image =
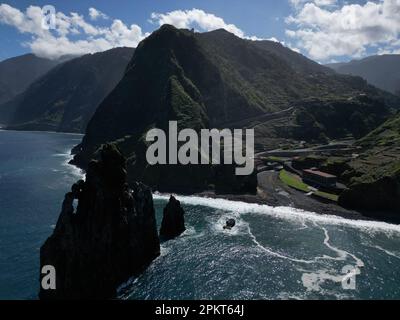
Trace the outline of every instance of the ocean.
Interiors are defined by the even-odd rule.
[[[126,283],[120,292],[120,299],[400,299],[400,226],[379,222],[350,220],[334,216],[325,216],[286,207],[275,208],[265,205],[250,204],[219,199],[208,199],[192,196],[178,196],[186,212],[186,232],[177,239],[162,243],[160,257],[140,276]],[[81,141],[82,136],[71,134],[0,131],[0,299],[36,299],[39,288],[39,248],[51,233],[57,220],[64,195],[73,183],[82,177],[82,171],[68,164],[71,148]],[[162,222],[162,210],[170,196],[154,193],[158,225]],[[228,218],[236,218],[237,226],[229,232],[222,228]]]

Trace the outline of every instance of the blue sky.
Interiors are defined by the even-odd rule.
[[[180,27],[192,27],[201,32],[223,27],[243,38],[272,39],[277,40],[319,62],[344,61],[373,54],[392,53],[400,53],[400,0],[352,1],[332,0],[201,0],[123,0],[113,1],[99,0],[95,1],[87,0],[74,1],[48,0],[43,1],[11,0],[0,2],[0,60],[29,52],[54,59],[63,54],[77,54],[100,51],[122,45],[134,46],[163,23],[167,22]],[[43,5],[53,5],[57,13],[57,26],[55,30],[42,30],[38,16]],[[91,7],[92,16],[88,13]]]

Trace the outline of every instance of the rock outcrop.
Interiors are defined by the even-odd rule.
[[[342,193],[339,198],[339,204],[344,207],[352,209],[370,211],[388,211],[399,212],[400,208],[400,175],[387,176],[373,182],[361,183],[356,183]]]
[[[162,226],[161,224],[160,235],[161,239],[165,240],[169,240],[177,237],[183,233],[186,230],[185,227],[184,215],[185,213],[180,203],[175,197],[171,196],[169,202],[164,209],[163,214]]]
[[[230,230],[236,225],[236,223],[235,219],[229,219],[226,221],[226,225],[223,228],[223,229]]]
[[[135,183],[130,189],[126,182],[126,168],[125,159],[114,145],[105,145],[100,152],[100,160],[91,162],[86,175],[86,181],[81,180],[73,186],[71,192],[66,194],[61,213],[54,231],[41,248],[40,253],[41,271],[43,266],[50,265],[55,267],[56,273],[56,290],[41,290],[39,295],[41,299],[106,299],[115,297],[118,287],[131,277],[140,273],[159,255],[160,249],[151,190],[140,183]],[[74,200],[79,200],[75,211]]]

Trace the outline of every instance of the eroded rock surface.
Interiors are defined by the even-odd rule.
[[[41,268],[46,265],[53,265],[56,270],[56,290],[41,290],[39,295],[41,299],[105,299],[115,297],[117,288],[131,277],[140,273],[159,255],[160,249],[151,190],[139,182],[130,187],[126,184],[126,168],[125,159],[114,145],[105,145],[100,153],[100,161],[91,161],[86,176],[86,181],[82,180],[72,186],[71,192],[66,194],[55,230],[40,249],[40,260]],[[76,199],[78,203],[76,211],[73,204]]]
[[[179,201],[175,197],[171,196],[169,202],[165,208],[164,207],[163,218],[162,223],[160,231],[160,237],[164,240],[169,240],[177,237],[182,234],[185,230],[185,224],[184,215],[185,213]]]

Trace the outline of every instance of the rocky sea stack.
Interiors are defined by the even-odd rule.
[[[171,196],[169,202],[165,208],[164,207],[163,218],[162,223],[160,231],[160,235],[161,239],[165,240],[169,240],[177,237],[183,233],[186,230],[185,225],[184,215],[185,213],[180,203],[175,197]]]
[[[88,167],[85,181],[81,180],[73,186],[71,192],[66,194],[61,213],[54,231],[41,248],[40,253],[41,271],[43,266],[50,265],[56,268],[56,290],[41,290],[39,295],[41,299],[106,299],[115,297],[119,286],[130,278],[144,270],[160,253],[160,247],[151,190],[142,184],[136,183],[130,188],[126,182],[126,162],[124,158],[114,145],[109,144],[104,146],[100,152],[100,160],[91,162]],[[74,208],[74,200],[78,200],[77,209]]]

